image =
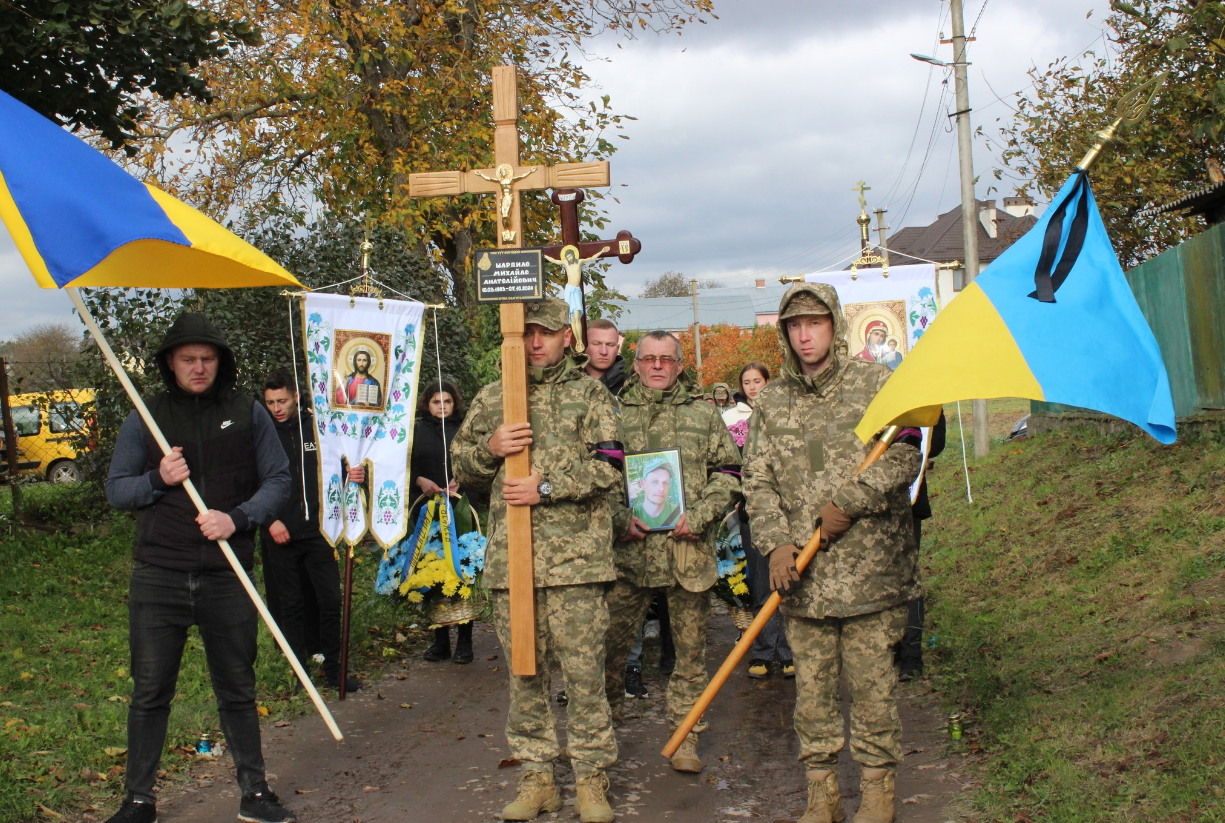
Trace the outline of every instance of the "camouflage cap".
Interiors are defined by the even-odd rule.
[[[553,296],[538,302],[533,302],[525,304],[525,325],[539,325],[552,331],[557,331],[569,327],[569,309],[566,302]]]
[[[657,457],[647,462],[643,467],[641,476],[644,480],[651,473],[660,469],[666,469],[671,476],[675,477],[675,468],[668,457]]]
[[[817,315],[832,315],[830,308],[816,296],[808,292],[801,292],[793,297],[786,305],[777,320],[782,321],[793,317]]]

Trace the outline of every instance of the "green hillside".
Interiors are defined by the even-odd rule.
[[[1225,487],[1225,452],[1220,435],[1188,435],[1168,448],[1138,434],[1105,436],[1082,430],[996,445],[990,457],[969,466],[975,502],[968,503],[954,422],[947,451],[931,476],[934,515],[924,534],[925,573],[930,595],[930,629],[936,635],[930,670],[950,706],[969,712],[967,736],[958,746],[978,755],[982,783],[966,800],[969,818],[996,821],[1225,821]]]

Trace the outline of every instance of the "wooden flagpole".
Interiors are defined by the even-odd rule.
[[[226,540],[217,540],[218,545],[241,583],[328,727],[335,740],[343,741],[343,735],[323,700],[260,596]],[[168,455],[173,451],[153,417],[80,296],[77,288],[66,286],[65,291],[73,303],[79,315],[164,454]],[[199,512],[207,514],[208,508],[189,477],[182,485]]]
[[[662,751],[663,756],[669,758],[674,755],[686,737],[690,734],[727,680],[749,650],[755,640],[781,603],[781,597],[778,592],[773,592],[739,640],[718,671]],[[856,476],[880,458],[901,431],[901,426],[891,426],[886,429],[856,472]],[[797,572],[803,573],[819,549],[822,530],[819,525],[796,559]]]

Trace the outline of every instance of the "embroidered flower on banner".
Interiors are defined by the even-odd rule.
[[[912,345],[920,339],[937,314],[938,308],[933,288],[923,286],[913,295],[909,296],[907,300],[908,310],[908,323]]]
[[[377,507],[376,518],[386,525],[390,525],[399,522],[403,510],[402,503],[401,490],[393,480],[385,480],[380,488],[376,499]]]

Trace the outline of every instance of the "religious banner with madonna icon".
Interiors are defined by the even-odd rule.
[[[887,277],[880,268],[863,268],[853,273],[849,271],[829,272],[806,276],[806,280],[823,282],[835,287],[848,325],[848,346],[853,357],[882,363],[894,370],[923,335],[939,311],[935,266],[931,264],[890,266]]]
[[[333,547],[343,539],[353,545],[370,532],[384,549],[400,541],[409,530],[404,508],[408,493],[408,460],[412,444],[413,418],[418,384],[423,303],[411,301],[385,300],[329,294],[307,294],[304,299],[304,341],[319,448],[320,484],[320,530]],[[345,483],[346,467],[365,467],[366,484]]]

